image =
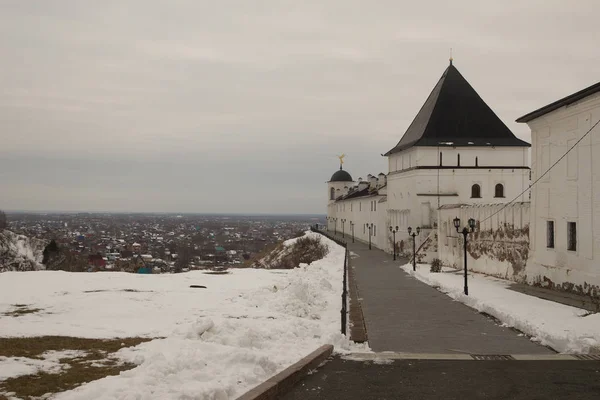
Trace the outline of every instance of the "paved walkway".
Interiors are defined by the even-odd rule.
[[[550,349],[536,344],[508,328],[501,327],[492,320],[459,302],[454,301],[439,291],[411,277],[398,267],[408,261],[402,258],[394,263],[390,255],[374,248],[370,251],[367,244],[353,243],[346,238],[351,255],[351,265],[353,269],[366,326],[369,344],[372,350],[377,352],[390,351],[411,353],[464,354],[551,354]]]
[[[454,361],[432,360],[398,360],[387,363],[349,361],[336,357],[295,385],[290,392],[281,397],[284,400],[332,400],[336,399],[359,400],[393,400],[397,399],[410,400],[461,400],[466,399],[489,400],[560,400],[567,399],[590,400],[600,399],[600,361]]]

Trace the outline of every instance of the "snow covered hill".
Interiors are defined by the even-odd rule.
[[[51,271],[18,273],[9,271],[0,278],[0,337],[30,337],[50,335],[90,338],[141,337],[159,338],[131,348],[125,348],[112,355],[120,360],[137,365],[134,369],[85,384],[73,390],[57,394],[55,400],[120,399],[233,399],[297,361],[323,344],[334,344],[337,352],[368,351],[367,345],[355,345],[339,332],[343,268],[345,250],[333,242],[308,231],[305,237],[318,238],[330,249],[323,259],[291,269],[232,269],[226,274],[218,275],[195,271],[179,274],[144,275],[114,272],[78,273]],[[37,360],[0,357],[0,382],[4,364],[5,376],[24,375]],[[17,316],[19,304],[35,311]],[[193,288],[199,284],[206,288]]]
[[[23,235],[19,235],[7,230],[0,231],[0,272],[13,271],[32,271],[44,269],[42,263],[43,255],[43,251],[47,243],[43,240],[28,237]]]

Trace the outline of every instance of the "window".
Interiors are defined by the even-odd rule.
[[[373,201],[374,207],[374,211],[378,210],[377,209],[377,201]]]
[[[352,213],[353,209],[353,205],[351,202],[350,206],[350,210]]]
[[[440,152],[439,157],[439,166],[440,166],[444,165],[442,163],[443,161],[442,156],[442,152]]]
[[[363,225],[363,234],[366,234],[366,225]]]
[[[330,190],[330,200],[334,200],[335,196],[335,191],[333,187]]]
[[[460,154],[457,154],[457,166],[460,166]]]
[[[376,236],[376,225],[374,225],[373,228],[373,236]]]
[[[547,248],[554,248],[554,221],[547,221]]]
[[[501,198],[505,197],[504,194],[504,188],[502,184],[496,184],[495,187],[495,197],[497,198]]]
[[[471,198],[481,198],[481,188],[479,184],[474,184],[472,187]]]
[[[478,157],[475,157],[475,165],[477,168],[478,164]]]
[[[574,222],[567,222],[568,249],[570,251],[576,251],[577,249],[577,242],[576,227],[576,223]]]
[[[359,211],[362,211],[362,202],[359,202]]]
[[[370,205],[370,210],[373,211],[373,203],[371,200]]]

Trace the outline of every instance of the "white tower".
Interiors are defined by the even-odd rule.
[[[347,194],[349,190],[354,184],[352,177],[347,171],[343,170],[342,163],[343,156],[340,159],[340,169],[333,174],[331,178],[327,183],[327,196],[328,200],[327,213],[327,225],[330,229],[333,224],[337,225],[337,206],[336,201],[339,197]]]

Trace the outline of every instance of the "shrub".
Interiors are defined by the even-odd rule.
[[[438,273],[442,271],[442,261],[438,258],[434,258],[431,264],[430,272],[434,273]]]
[[[280,269],[290,269],[297,268],[301,263],[310,264],[325,257],[329,251],[328,247],[318,238],[314,238],[305,236],[298,239],[287,247],[280,244],[266,256],[254,262],[254,266],[259,268]]]
[[[6,215],[1,209],[0,212],[0,231],[1,231],[8,228],[8,224]]]

